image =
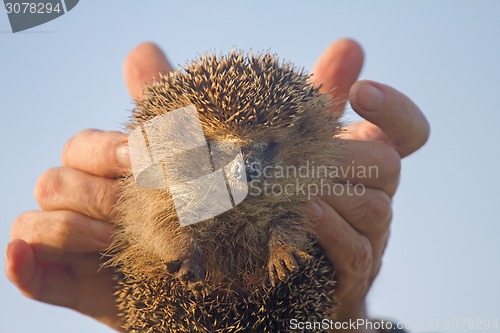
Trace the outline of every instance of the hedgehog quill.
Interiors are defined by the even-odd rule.
[[[121,180],[121,197],[116,208],[118,217],[116,233],[107,264],[116,268],[118,285],[116,295],[118,307],[124,320],[124,330],[131,332],[287,332],[291,321],[319,321],[335,317],[335,270],[316,243],[314,235],[308,227],[305,203],[336,182],[324,173],[296,172],[316,165],[318,169],[333,166],[339,161],[339,143],[333,136],[339,132],[338,115],[328,112],[336,103],[309,82],[309,75],[270,53],[250,54],[235,50],[226,55],[207,54],[194,61],[181,70],[162,76],[145,89],[143,98],[138,101],[128,126],[132,134],[137,134],[143,147],[143,159],[150,161],[151,168],[142,167],[139,173],[132,172]],[[196,128],[176,120],[165,125],[167,117],[189,111],[199,124]],[[202,185],[201,178],[210,175],[221,177],[225,184],[219,192],[213,192],[215,187]],[[188,149],[175,148],[197,132],[200,143]],[[201,211],[204,206],[214,206],[215,211]],[[165,122],[158,126],[157,118]],[[225,192],[225,197],[214,194]]]

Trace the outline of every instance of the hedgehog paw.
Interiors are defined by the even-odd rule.
[[[200,290],[204,284],[204,271],[201,264],[198,261],[191,258],[187,258],[183,259],[180,259],[170,263],[167,263],[166,268],[171,273],[177,273],[177,277],[181,283],[182,283],[190,289],[196,291]]]
[[[304,266],[311,257],[308,253],[290,245],[282,244],[271,251],[268,263],[269,277],[273,288],[279,281],[284,281],[291,275],[297,272],[300,266]]]

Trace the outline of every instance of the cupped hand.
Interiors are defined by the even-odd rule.
[[[100,252],[108,247],[113,230],[113,207],[117,200],[116,178],[126,172],[130,166],[126,145],[127,135],[117,132],[105,132],[94,130],[86,130],[79,133],[65,145],[62,156],[62,166],[47,171],[38,179],[35,189],[35,196],[42,210],[24,213],[17,217],[11,228],[11,241],[8,246],[6,256],[6,275],[24,295],[36,300],[73,309],[96,319],[119,331],[121,326],[113,296],[115,286],[111,269],[101,268],[102,260]],[[171,71],[171,67],[162,52],[154,45],[147,43],[139,46],[130,53],[125,62],[124,73],[127,86],[132,97],[136,98],[141,96],[142,86],[161,71],[166,72]]]
[[[398,186],[401,163],[401,159],[419,149],[426,141],[429,135],[429,124],[417,106],[407,97],[391,87],[371,81],[361,81],[355,82],[362,66],[363,56],[362,50],[355,41],[344,39],[330,45],[318,61],[313,71],[314,82],[322,85],[322,90],[332,95],[334,99],[341,101],[338,108],[343,108],[347,97],[353,109],[366,120],[344,127],[339,136],[342,160],[337,168],[346,172],[343,189],[335,191],[336,195],[325,196],[310,203],[311,213],[311,224],[326,255],[336,265],[338,280],[338,288],[335,295],[338,303],[337,318],[340,321],[367,317],[365,302],[366,296],[381,267],[382,257],[388,241],[392,216],[392,198]],[[357,170],[354,174],[348,170]],[[332,112],[342,112],[338,109]]]

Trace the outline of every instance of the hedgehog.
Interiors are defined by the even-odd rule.
[[[339,140],[334,137],[340,129],[338,113],[330,112],[337,102],[311,83],[309,74],[269,52],[251,53],[234,50],[225,55],[208,52],[174,73],[163,74],[144,89],[143,97],[138,99],[126,129],[144,136],[145,150],[153,149],[153,141],[160,145],[164,158],[156,164],[156,179],[162,186],[148,186],[132,171],[120,180],[121,196],[116,207],[117,227],[107,264],[115,269],[117,282],[116,301],[126,332],[288,332],[291,320],[315,322],[335,319],[335,269],[323,254],[309,225],[306,204],[338,181],[324,172],[339,162]],[[230,195],[230,208],[186,225],[181,224],[182,206],[175,204],[179,194],[173,189],[175,184],[204,175],[214,174],[217,169],[223,175],[229,192],[237,185],[247,185],[245,198]],[[167,130],[176,134],[161,133],[161,127],[146,129],[154,120],[180,110],[195,111],[205,145],[184,151],[163,139],[165,134],[182,141],[182,137],[192,135],[192,130],[184,125],[170,126]],[[208,194],[199,195],[200,188],[183,193],[186,202],[195,206],[202,196],[216,205],[223,201],[218,195]],[[209,156],[208,162],[198,162],[204,154]]]

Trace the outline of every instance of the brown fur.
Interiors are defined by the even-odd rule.
[[[233,209],[211,219],[185,227],[180,227],[169,191],[145,189],[138,186],[131,175],[122,181],[122,196],[117,207],[119,227],[108,264],[117,268],[120,288],[117,293],[118,303],[126,322],[125,328],[134,332],[231,332],[243,330],[265,332],[286,331],[289,319],[320,320],[332,314],[333,269],[321,254],[307,225],[304,205],[308,199],[305,195],[250,195]],[[141,123],[171,110],[194,104],[199,114],[206,140],[231,142],[241,147],[246,159],[256,155],[264,165],[285,167],[306,165],[333,166],[337,158],[337,141],[331,137],[338,131],[338,119],[327,111],[333,103],[308,82],[309,76],[287,63],[280,63],[275,56],[267,53],[254,55],[235,51],[226,56],[205,55],[182,70],[166,75],[148,87],[133,114],[129,129],[133,129]],[[283,187],[296,179],[274,177],[266,180]],[[320,178],[312,177],[298,178],[300,185],[319,184]]]

